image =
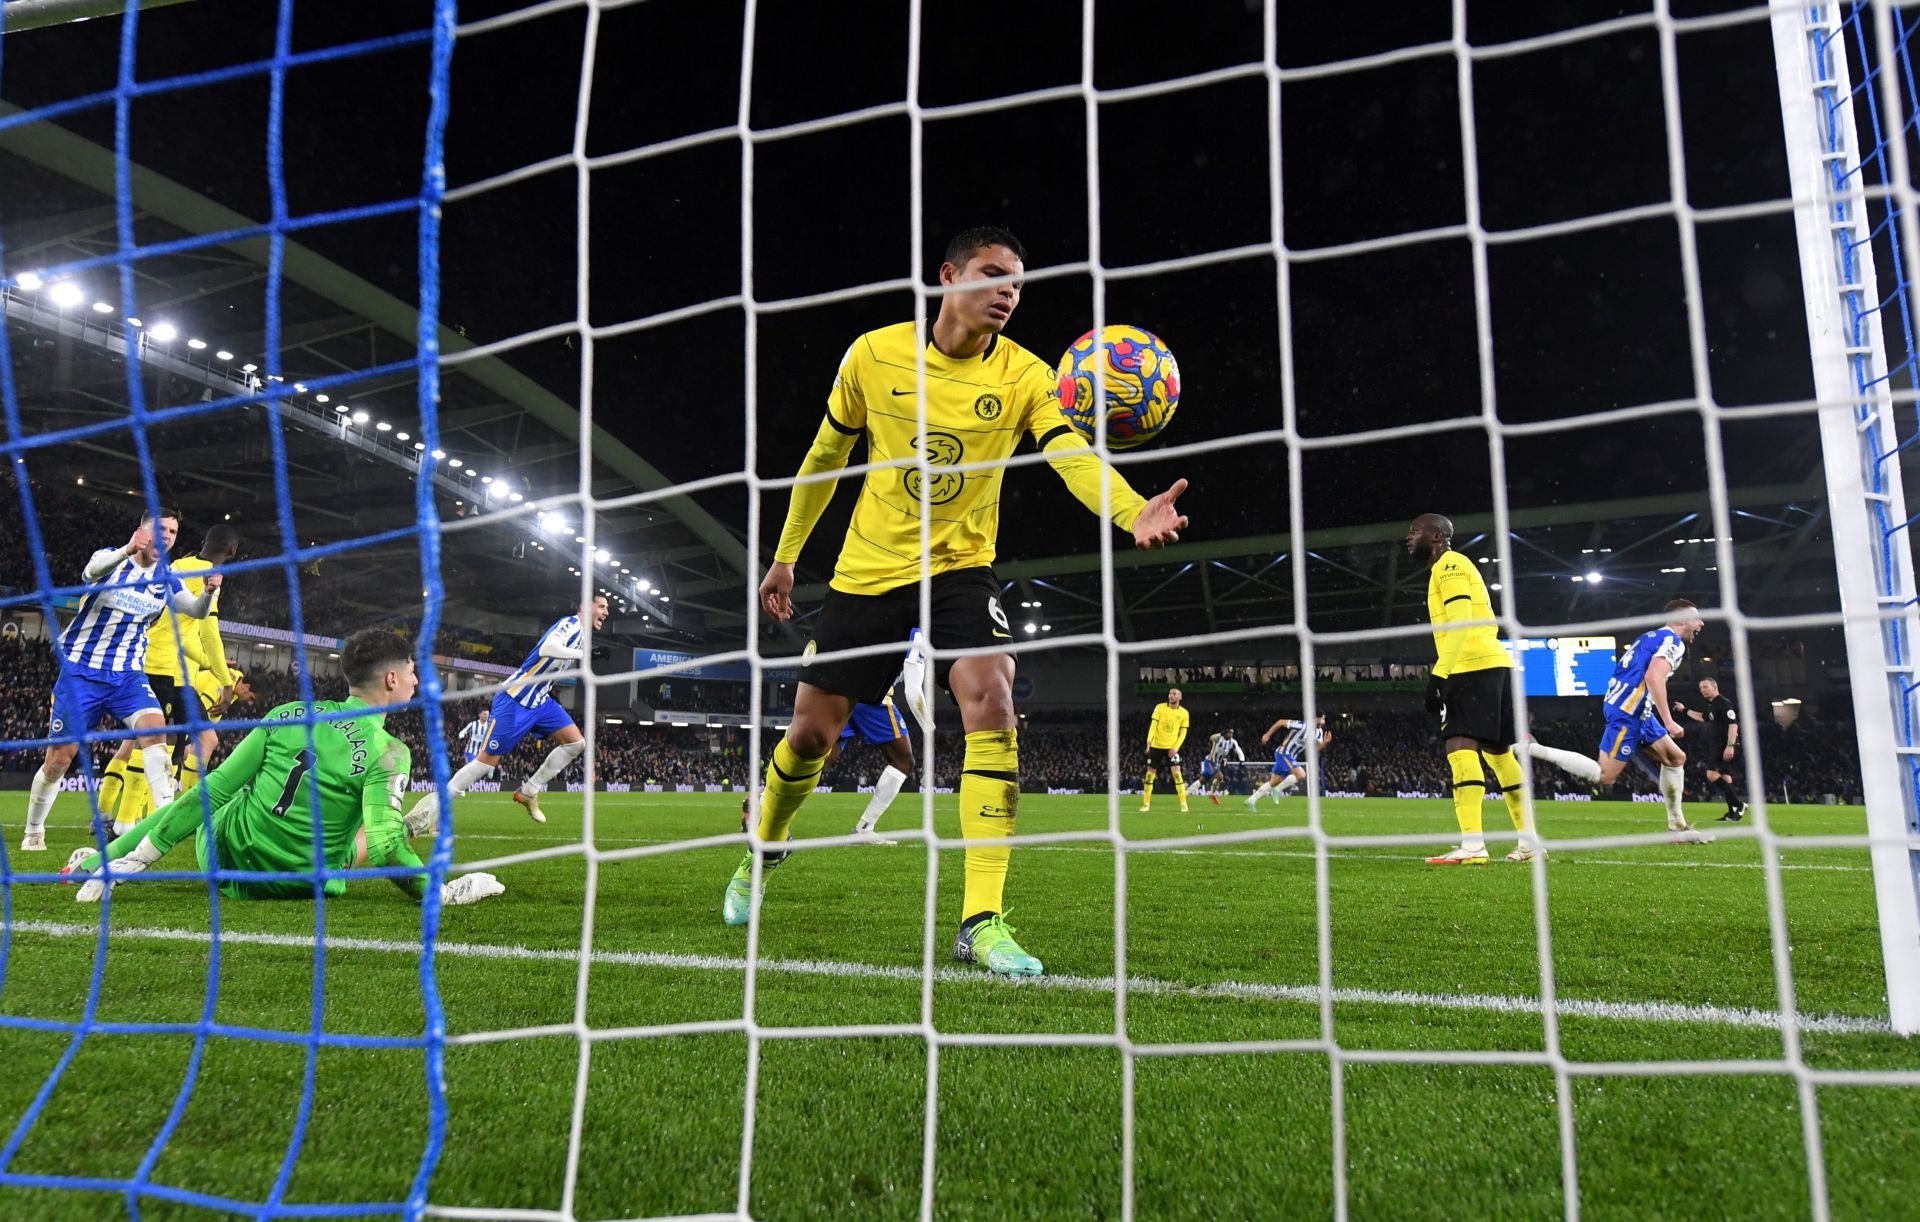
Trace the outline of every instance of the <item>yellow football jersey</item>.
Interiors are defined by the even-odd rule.
[[[215,709],[222,685],[215,678],[210,671],[195,668],[192,683],[199,697],[208,720],[216,722],[222,719],[223,714]]]
[[[843,468],[858,436],[868,438],[868,464],[901,463],[867,472],[830,584],[844,593],[877,594],[914,582],[921,574],[920,520],[924,495],[928,513],[927,557],[931,574],[992,564],[995,555],[1004,465],[1023,434],[1031,437],[1082,503],[1099,512],[1101,462],[1060,412],[1052,371],[1044,362],[1000,335],[976,358],[950,359],[929,342],[925,348],[926,398],[924,436],[919,418],[919,366],[914,323],[904,323],[863,334],[847,349],[828,399],[827,413],[800,473],[805,475]],[[838,481],[796,484],[775,560],[794,562]],[[1116,471],[1111,483],[1111,521],[1129,529],[1145,502]],[[923,451],[934,469],[926,492],[916,460]],[[995,464],[966,472],[939,469],[980,463]]]
[[[1152,715],[1148,733],[1147,744],[1150,748],[1163,749],[1177,749],[1183,744],[1189,730],[1190,714],[1185,706],[1176,708],[1163,701],[1155,709]]]
[[[1485,584],[1474,563],[1460,552],[1449,549],[1433,564],[1430,574],[1428,604],[1438,655],[1432,674],[1442,678],[1458,673],[1513,666],[1514,660],[1500,642],[1496,625],[1456,628],[1442,627],[1449,622],[1493,619],[1494,613]]]
[[[215,590],[206,618],[195,619],[167,609],[148,628],[145,670],[147,674],[169,677],[179,684],[183,678],[180,667],[180,649],[176,646],[175,625],[179,625],[185,652],[191,667],[211,669],[218,678],[228,673],[225,655],[218,633],[217,619],[219,591]],[[170,561],[171,569],[182,582],[189,594],[198,597],[205,589],[205,580],[192,574],[213,568],[212,563],[196,555]]]

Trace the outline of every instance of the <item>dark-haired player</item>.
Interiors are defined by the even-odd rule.
[[[1673,718],[1667,682],[1684,657],[1686,647],[1704,627],[1694,603],[1678,598],[1665,605],[1668,623],[1640,635],[1621,652],[1604,698],[1605,726],[1595,758],[1534,742],[1527,747],[1532,757],[1553,765],[1586,782],[1603,786],[1612,784],[1636,751],[1643,747],[1659,761],[1658,781],[1675,843],[1709,843],[1715,838],[1691,827],[1683,811],[1685,755],[1677,742],[1685,732]]]
[[[1102,462],[1062,416],[1050,367],[1001,335],[1020,300],[1025,251],[1006,229],[975,228],[958,234],[947,247],[938,278],[947,291],[922,349],[911,321],[856,337],[841,361],[822,422],[794,485],[783,532],[760,593],[765,612],[779,621],[792,618],[793,564],[835,491],[836,479],[810,479],[844,468],[857,439],[867,438],[869,469],[820,611],[811,650],[837,651],[904,640],[920,624],[936,649],[989,649],[1013,639],[993,571],[1005,463],[1022,436],[1030,437],[1078,499],[1151,549],[1175,541],[1186,523],[1174,507],[1185,480],[1148,502]],[[967,736],[959,797],[962,834],[967,840],[997,840],[1013,835],[1019,792],[1013,656],[1002,652],[939,661],[936,676],[956,699]],[[825,760],[856,703],[877,703],[898,669],[897,655],[890,652],[805,664],[789,729],[772,751],[761,802],[758,836],[774,845],[786,840],[795,813],[816,784]],[[1005,975],[1040,975],[1042,963],[1020,947],[1002,916],[1010,845],[969,845],[956,958]],[[753,901],[751,853],[728,881],[721,912],[729,925],[748,922]],[[918,581],[929,573],[932,620],[922,625]],[[762,865],[776,866],[786,854],[768,847]],[[924,481],[918,459],[934,468]]]
[[[1673,710],[1705,725],[1706,739],[1704,750],[1705,778],[1709,784],[1717,787],[1726,803],[1727,811],[1718,817],[1719,821],[1741,821],[1747,809],[1736,788],[1738,769],[1740,730],[1733,702],[1722,694],[1716,680],[1706,677],[1697,684],[1704,704],[1698,709],[1689,708],[1676,699]]]
[[[1500,642],[1487,589],[1474,563],[1451,547],[1453,524],[1442,515],[1427,513],[1411,522],[1404,545],[1411,556],[1431,563],[1428,606],[1437,652],[1426,699],[1427,711],[1441,717],[1441,734],[1452,779],[1452,800],[1463,840],[1455,849],[1426,860],[1435,865],[1485,865],[1489,859],[1482,832],[1482,804],[1487,787],[1481,759],[1492,769],[1520,839],[1507,860],[1528,862],[1538,850],[1526,804],[1521,767],[1512,752],[1514,721],[1509,674],[1515,662]],[[1481,620],[1477,626],[1449,627]]]
[[[78,737],[95,729],[104,714],[140,734],[135,738],[156,802],[170,801],[175,791],[167,748],[160,731],[166,722],[144,669],[149,625],[168,608],[195,619],[206,616],[222,578],[210,574],[199,597],[189,594],[177,576],[160,577],[159,565],[178,535],[179,515],[163,508],[157,518],[144,514],[126,545],[96,551],[83,568],[83,580],[96,586],[82,596],[76,615],[61,632],[57,649],[59,672],[53,691],[49,738],[75,737],[48,747],[42,767],[33,774],[21,851],[45,851],[45,825],[59,791],[59,784],[78,751]]]
[[[85,881],[76,898],[82,902],[98,901],[107,884],[147,869],[192,834],[200,868],[289,874],[286,880],[221,882],[220,893],[232,898],[310,898],[315,892],[307,874],[316,866],[311,790],[318,785],[320,861],[328,870],[422,864],[409,846],[399,806],[409,781],[410,749],[385,729],[385,709],[411,700],[417,687],[412,643],[403,633],[372,628],[351,635],[341,647],[341,666],[351,691],[346,701],[314,701],[311,714],[347,713],[352,716],[307,724],[309,706],[295,701],[270,710],[262,721],[282,723],[258,726],[201,782],[108,844],[106,878]],[[505,890],[490,874],[472,874],[443,884],[442,903],[469,904]],[[65,873],[91,874],[100,870],[100,856],[84,846],[71,855]],[[392,878],[401,890],[417,901],[425,896],[425,875],[411,874]],[[342,895],[346,882],[334,877],[323,884],[325,895]],[[212,811],[212,845],[204,828],[202,791]]]

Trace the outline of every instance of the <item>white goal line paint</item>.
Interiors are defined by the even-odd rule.
[[[1560,1015],[1621,1021],[1780,1029],[1779,1012],[1753,1008],[1664,1002],[1616,1002],[1559,998]],[[1334,988],[1334,1003],[1539,1015],[1542,1009],[1538,998],[1510,995]],[[1127,987],[1128,995],[1218,998],[1318,1005],[1322,997],[1318,986],[1225,981],[1194,984],[1133,976]],[[756,966],[759,973],[920,982],[924,977],[921,968],[845,961],[761,958]],[[735,973],[747,971],[746,958],[666,952],[594,951],[593,965]],[[939,983],[1113,994],[1116,982],[1112,976],[1047,975],[1016,982],[999,980],[979,970],[946,967],[934,974]],[[578,950],[441,941],[435,950],[439,957],[577,963]],[[1836,1014],[1803,1014],[1798,1023],[1801,1030],[1833,1034],[1890,1034],[1890,1024],[1883,1018]],[[329,936],[326,950],[418,955],[419,942]],[[169,927],[133,927],[112,930],[111,939],[210,943],[209,932]],[[226,930],[221,935],[222,945],[253,945],[312,949],[312,936]],[[26,920],[12,923],[12,931],[64,938],[97,938],[98,925]]]

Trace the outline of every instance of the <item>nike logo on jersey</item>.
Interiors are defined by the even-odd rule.
[[[917,392],[911,389],[907,390],[892,389],[890,393],[894,396],[911,395]]]
[[[994,638],[1008,639],[1012,639],[1012,634],[994,630],[990,633]]]

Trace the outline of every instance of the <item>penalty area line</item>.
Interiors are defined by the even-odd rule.
[[[1779,1030],[1780,1013],[1756,1008],[1649,1001],[1623,1002],[1560,998],[1556,1010],[1561,1016],[1659,1024],[1692,1024]],[[1332,989],[1334,1003],[1535,1015],[1542,1013],[1538,998],[1509,995],[1347,988]],[[1127,982],[1129,995],[1177,996],[1318,1005],[1322,996],[1318,986],[1225,981],[1196,984],[1134,976]],[[818,977],[907,981],[923,980],[921,968],[834,960],[763,958],[756,963],[759,972]],[[594,951],[594,965],[730,973],[746,972],[749,962],[742,957],[639,951]],[[1113,976],[1052,975],[1005,982],[976,969],[945,967],[935,971],[938,983],[1113,994],[1116,980]],[[438,956],[505,961],[579,963],[579,950],[441,941],[436,949]],[[1828,1034],[1891,1034],[1887,1019],[1845,1014],[1801,1015],[1799,1029]],[[111,930],[111,941],[167,941],[206,945],[212,940],[208,931],[163,927],[132,927]],[[420,943],[331,935],[325,941],[326,950],[419,955]],[[221,945],[251,945],[312,949],[312,936],[224,930]],[[12,931],[61,938],[96,938],[98,925],[25,920],[12,922]]]

